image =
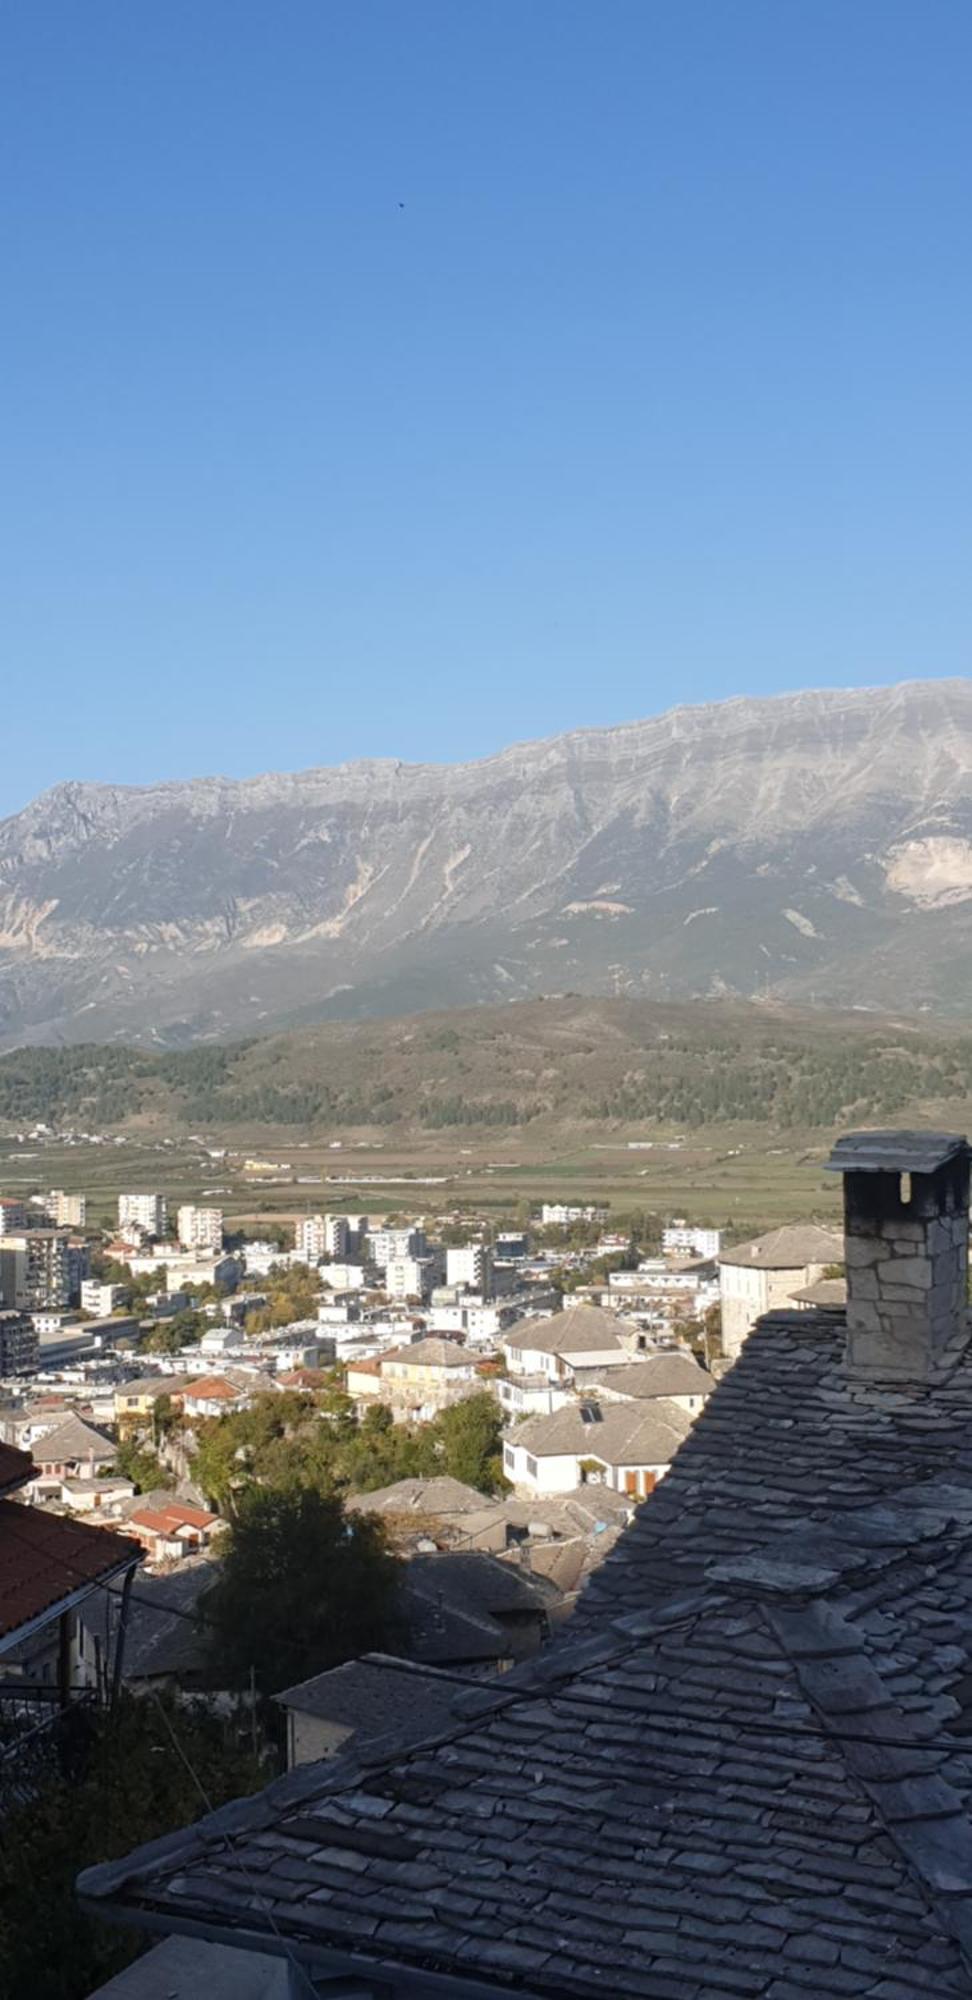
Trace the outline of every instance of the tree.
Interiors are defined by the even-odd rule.
[[[262,1693],[271,1693],[387,1643],[394,1634],[399,1564],[389,1551],[383,1523],[365,1514],[346,1516],[339,1498],[307,1490],[291,1494],[253,1487],[243,1495],[227,1540],[221,1578],[206,1599],[207,1625],[211,1631],[210,1668],[215,1684],[244,1689],[252,1669]]]
[[[121,1856],[133,1847],[196,1820],[203,1808],[194,1779],[173,1747],[173,1734],[214,1808],[267,1782],[268,1772],[242,1744],[238,1724],[216,1719],[198,1705],[188,1708],[166,1697],[123,1697],[113,1714],[79,1710],[67,1716],[62,1769],[31,1784],[24,1804],[4,1804],[0,1864],[0,1991],[5,1995],[30,1995],[32,2000],[81,2000],[134,1957],[144,1944],[136,1935],[98,1924],[83,1913],[75,1889],[76,1875],[88,1865]],[[38,1885],[43,1884],[43,1916],[38,1918]]]
[[[444,1411],[434,1427],[440,1450],[440,1469],[450,1476],[486,1493],[502,1492],[507,1485],[502,1468],[502,1418],[496,1398],[486,1390],[465,1398]]]
[[[114,1471],[132,1480],[139,1491],[143,1492],[164,1486],[165,1480],[160,1462],[154,1452],[133,1437],[119,1442],[116,1453]]]

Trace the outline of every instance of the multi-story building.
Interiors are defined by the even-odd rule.
[[[18,1198],[0,1197],[0,1237],[21,1230],[28,1226],[28,1213],[25,1203]]]
[[[342,1214],[329,1214],[305,1216],[296,1222],[295,1255],[309,1264],[315,1264],[324,1259],[347,1260],[353,1247],[350,1219]]]
[[[0,1305],[28,1312],[65,1309],[71,1302],[72,1280],[71,1247],[66,1233],[48,1229],[30,1229],[0,1237]]]
[[[221,1208],[200,1207],[188,1204],[179,1206],[177,1214],[177,1230],[180,1246],[185,1249],[200,1249],[210,1251],[222,1250],[223,1238],[223,1212]]]
[[[478,1293],[485,1298],[490,1295],[492,1274],[492,1254],[487,1246],[480,1242],[458,1247],[448,1247],[446,1254],[446,1283],[450,1286],[462,1286]]]
[[[401,1300],[414,1298],[424,1300],[429,1297],[434,1286],[440,1280],[442,1269],[441,1255],[395,1257],[388,1262],[385,1272],[385,1290],[389,1298]]]
[[[87,1200],[84,1194],[66,1192],[62,1190],[51,1190],[45,1201],[46,1210],[53,1224],[57,1226],[78,1229],[85,1229],[87,1217]]]
[[[123,1193],[118,1196],[118,1221],[120,1233],[124,1233],[126,1227],[139,1229],[152,1238],[164,1238],[167,1230],[168,1215],[166,1197],[158,1192],[142,1193]]]
[[[383,1228],[370,1231],[367,1238],[367,1250],[369,1258],[380,1268],[385,1268],[393,1261],[409,1258],[419,1258],[425,1256],[427,1245],[424,1229],[415,1226],[400,1228]]]
[[[677,1218],[662,1231],[662,1249],[667,1254],[691,1255],[700,1258],[715,1258],[719,1254],[721,1242],[721,1230],[691,1226],[682,1218]]]
[[[82,1281],[80,1292],[80,1302],[83,1310],[97,1317],[108,1317],[128,1302],[128,1292],[126,1286],[88,1278]]]
[[[543,1203],[540,1218],[542,1226],[567,1226],[573,1223],[582,1221],[589,1222],[603,1220],[606,1214],[606,1210],[593,1204],[582,1205],[559,1203]]]
[[[731,1247],[720,1255],[720,1293],[723,1355],[734,1361],[757,1320],[765,1314],[791,1304],[795,1293],[823,1278],[829,1266],[842,1264],[844,1253],[843,1237],[815,1224],[783,1226],[749,1242]]]
[[[29,1313],[15,1310],[0,1310],[0,1377],[31,1374],[36,1370],[38,1353],[38,1334]]]

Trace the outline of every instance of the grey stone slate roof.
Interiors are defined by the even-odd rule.
[[[548,1318],[518,1322],[503,1336],[503,1345],[517,1350],[566,1355],[577,1352],[600,1351],[624,1351],[625,1343],[619,1338],[619,1323],[616,1315],[598,1307],[587,1305],[576,1305]]]
[[[460,1481],[446,1475],[426,1479],[406,1478],[385,1487],[349,1497],[345,1504],[350,1510],[393,1515],[415,1513],[419,1516],[441,1514],[453,1515],[480,1511],[488,1503],[483,1493]]]
[[[273,1697],[281,1706],[353,1729],[360,1739],[371,1740],[394,1729],[421,1734],[432,1733],[444,1716],[448,1720],[451,1703],[458,1691],[474,1684],[461,1676],[375,1652],[315,1676]]]
[[[647,1401],[600,1402],[592,1396],[553,1412],[526,1418],[504,1434],[511,1442],[525,1447],[534,1457],[556,1456],[574,1453],[594,1457],[611,1466],[668,1465],[691,1428],[691,1417],[676,1404],[663,1398]],[[588,1412],[591,1420],[585,1421],[584,1411]]]
[[[968,1152],[968,1143],[963,1135],[937,1133],[923,1131],[863,1131],[845,1135],[837,1141],[825,1166],[829,1171],[844,1172],[873,1171],[931,1173],[956,1156]]]
[[[90,1458],[100,1461],[112,1458],[117,1448],[108,1436],[72,1413],[49,1432],[38,1438],[32,1448],[32,1454],[37,1464],[55,1464]]]
[[[714,1386],[713,1379],[691,1355],[681,1352],[661,1353],[641,1356],[628,1365],[614,1368],[600,1376],[597,1367],[574,1371],[574,1386],[580,1388],[600,1383],[614,1395],[643,1400],[688,1395],[707,1395]]]
[[[455,1701],[450,1720],[424,1742],[311,1766],[137,1854],[86,1872],[80,1884],[91,1909],[223,1937],[279,1935],[317,1967],[385,1975],[393,1992],[432,1992],[438,1974],[453,1992],[634,1996],[649,2000],[970,2000],[972,1993],[972,1355],[962,1355],[946,1382],[918,1391],[855,1386],[843,1373],[843,1326],[833,1316],[803,1311],[764,1319],[696,1422],[669,1474],[592,1578],[563,1637],[531,1663]]]
[[[746,1243],[732,1246],[722,1251],[717,1259],[720,1264],[738,1265],[761,1269],[800,1269],[816,1264],[842,1263],[844,1258],[844,1235],[812,1224],[782,1226]]]

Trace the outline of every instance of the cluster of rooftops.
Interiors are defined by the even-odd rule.
[[[885,1248],[903,1228],[914,1268],[891,1286],[908,1294],[909,1366],[896,1345],[880,1371],[881,1316],[863,1312],[850,1259],[847,1316],[811,1310],[771,1313],[760,1323],[685,1439],[668,1475],[590,1579],[572,1619],[547,1651],[496,1680],[449,1696],[336,1759],[299,1768],[258,1794],[80,1878],[86,1907],[123,1923],[277,1956],[298,1991],[369,1996],[630,1995],[649,2000],[903,2000],[972,1995],[972,1364],[967,1313],[938,1268],[968,1207],[968,1150],[962,1140],[925,1134],[855,1136],[834,1158],[846,1172],[847,1228]]]

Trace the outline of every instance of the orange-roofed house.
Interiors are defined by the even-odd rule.
[[[208,1548],[214,1532],[221,1526],[220,1517],[202,1508],[177,1500],[138,1507],[131,1513],[127,1524],[132,1534],[136,1536],[153,1562],[177,1560]]]

